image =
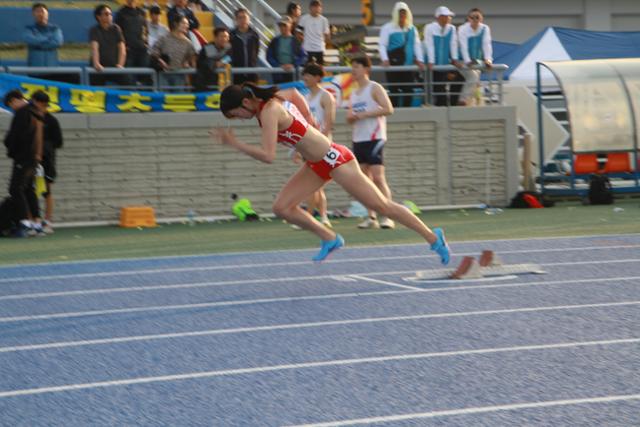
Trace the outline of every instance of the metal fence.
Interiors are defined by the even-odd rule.
[[[151,68],[106,68],[102,71],[98,71],[91,67],[39,67],[7,66],[6,71],[10,73],[86,85],[105,85],[115,89],[132,90],[144,90],[166,92],[183,92],[192,90],[190,80],[197,72],[192,68],[169,71],[157,71]],[[449,77],[457,75],[458,69],[450,64],[446,66],[434,66],[432,70],[426,69],[422,71],[416,66],[372,66],[370,78],[381,83],[390,93],[391,100],[402,97],[410,97],[413,105],[432,105],[437,97],[444,97],[446,105],[457,105],[453,101],[465,80]],[[473,67],[483,74],[478,88],[484,103],[502,105],[503,99],[504,73],[509,67],[503,64],[494,64],[491,68],[481,67]],[[298,67],[290,71],[268,67],[256,67],[252,68],[230,68],[231,76],[242,74],[258,74],[263,81],[272,82],[274,75],[284,76],[289,75],[292,81],[301,79],[302,68]],[[350,73],[351,68],[347,66],[328,66],[324,68],[328,74]],[[400,73],[410,76],[410,81],[395,81],[390,73]],[[209,85],[208,89],[215,91],[220,87]],[[219,73],[226,73],[226,69],[219,69]],[[444,80],[436,78],[444,76]]]

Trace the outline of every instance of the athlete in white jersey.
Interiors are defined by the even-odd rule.
[[[309,105],[309,109],[316,123],[316,127],[332,141],[331,135],[336,113],[334,98],[329,92],[319,85],[324,75],[324,70],[322,66],[314,63],[310,63],[303,69],[303,80],[309,92],[305,97]],[[315,209],[319,213],[321,222],[327,227],[331,227],[331,223],[328,217],[327,208],[327,200],[324,190],[324,186],[314,193],[307,201],[307,209],[312,215]]]
[[[350,94],[350,109],[347,115],[347,120],[352,126],[353,152],[365,173],[385,196],[391,199],[391,193],[386,180],[383,159],[383,148],[387,138],[386,116],[393,113],[393,106],[385,90],[380,84],[369,79],[371,64],[370,60],[367,56],[352,58],[352,75],[359,87]],[[377,213],[369,210],[369,218],[357,226],[361,228],[395,228],[394,222],[388,218],[382,218],[378,222]]]

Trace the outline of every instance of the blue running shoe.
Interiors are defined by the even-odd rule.
[[[336,237],[334,240],[324,241],[326,240],[321,241],[321,248],[319,252],[313,257],[313,261],[322,261],[327,258],[330,253],[344,246],[345,242],[342,236],[336,233]]]
[[[440,228],[434,228],[433,231],[436,236],[437,236],[438,240],[430,246],[432,250],[436,252],[440,257],[442,265],[447,265],[450,260],[450,249],[445,239],[443,230]]]

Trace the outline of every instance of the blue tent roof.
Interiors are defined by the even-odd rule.
[[[557,27],[547,27],[528,40],[513,49],[494,54],[494,62],[507,64],[509,68],[505,75],[506,79],[513,74],[521,63],[538,45],[549,29],[553,31],[557,39],[556,46],[545,45],[545,49],[538,53],[534,61],[543,61],[553,59],[558,52],[566,52],[570,59],[596,59],[619,58],[640,57],[640,32],[609,32],[581,30]]]
[[[553,27],[557,36],[572,59],[596,59],[617,58],[640,57],[640,31],[618,32],[610,32],[579,30],[557,27]]]
[[[510,43],[497,41],[493,40],[492,43],[493,53],[493,57],[496,58],[502,56],[504,56],[515,49],[519,47],[519,45],[515,43]]]

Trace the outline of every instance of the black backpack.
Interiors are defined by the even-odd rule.
[[[6,197],[0,204],[0,235],[4,235],[8,233],[16,225],[15,210],[13,199],[10,197]]]
[[[590,183],[588,197],[590,204],[596,205],[601,204],[613,204],[613,196],[612,187],[609,179],[606,175],[592,174],[590,179]]]

